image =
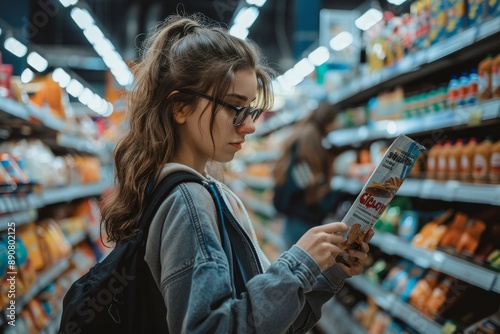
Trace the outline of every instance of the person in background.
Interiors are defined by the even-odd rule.
[[[327,103],[323,102],[300,122],[296,124],[292,134],[285,142],[282,148],[282,154],[276,164],[273,174],[275,184],[273,202],[276,209],[285,216],[285,225],[283,231],[284,239],[289,247],[296,243],[304,233],[312,227],[321,225],[329,213],[333,213],[343,197],[344,193],[332,190],[330,185],[332,176],[336,151],[329,146],[325,139],[328,133],[336,128],[336,120],[339,112],[336,107]]]
[[[311,228],[288,250],[273,263],[269,262],[260,249],[248,214],[239,198],[227,187],[207,174],[207,164],[229,162],[244,143],[247,136],[255,131],[255,120],[272,105],[271,70],[266,66],[254,44],[231,35],[224,29],[206,22],[198,16],[174,16],[168,18],[149,38],[141,60],[135,69],[136,80],[129,97],[129,129],[115,149],[116,191],[103,209],[102,216],[109,240],[118,243],[137,233],[134,222],[145,206],[146,195],[160,180],[177,171],[186,171],[197,175],[216,187],[222,194],[221,200],[229,207],[233,219],[239,224],[242,234],[230,240],[232,249],[245,251],[231,266],[220,239],[216,207],[207,188],[195,182],[181,184],[170,193],[158,210],[151,224],[147,239],[145,259],[164,299],[167,311],[166,318],[169,333],[306,333],[321,318],[321,306],[342,288],[345,278],[361,273],[368,251],[367,238],[362,250],[353,253],[358,263],[350,267],[336,264],[335,259],[340,251],[341,233],[347,230],[346,224],[335,222]],[[233,284],[236,265],[243,266],[246,290],[234,296]]]

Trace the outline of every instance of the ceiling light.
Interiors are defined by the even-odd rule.
[[[78,99],[82,104],[87,105],[90,103],[94,96],[94,93],[88,88],[84,88],[84,89],[80,95],[79,95]]]
[[[27,51],[27,47],[23,44],[13,37],[10,37],[5,40],[4,44],[4,48],[16,56],[20,58],[26,55]]]
[[[65,7],[70,7],[68,6],[74,5],[79,1],[77,0],[59,0],[61,4]]]
[[[27,63],[32,67],[39,72],[42,72],[46,70],[48,66],[48,63],[46,59],[36,52],[32,52],[28,55],[27,59]]]
[[[364,31],[369,29],[375,25],[377,23],[382,20],[383,16],[383,13],[377,9],[371,8],[357,19],[355,20],[355,24],[359,29],[364,30]]]
[[[394,5],[398,6],[404,3],[407,0],[386,0],[390,3]]]
[[[93,45],[96,44],[103,39],[104,39],[104,36],[101,30],[96,25],[92,24],[92,25],[86,28],[83,32],[88,41]]]
[[[85,9],[77,8],[73,8],[70,14],[73,19],[78,26],[83,30],[89,28],[93,25],[95,24],[93,19],[89,12]]]
[[[0,35],[2,35],[2,29],[0,27]]]
[[[308,59],[313,65],[318,66],[322,65],[323,64],[328,61],[330,55],[328,49],[324,46],[320,46],[313,51],[309,54]]]
[[[248,35],[249,33],[248,29],[242,26],[238,25],[233,25],[230,29],[229,33],[232,35],[241,39],[245,39]]]
[[[299,84],[304,78],[294,67],[285,72],[283,76],[284,76],[284,79],[288,85],[293,86],[295,86]]]
[[[332,49],[336,51],[340,51],[344,49],[353,43],[353,38],[352,34],[346,31],[343,31],[331,39],[329,44]]]
[[[258,7],[262,7],[266,2],[268,0],[246,0],[246,2],[250,5],[254,5]]]
[[[32,71],[28,68],[27,68],[22,72],[21,77],[21,82],[25,83],[29,83],[34,77],[34,72]]]
[[[113,112],[114,110],[113,105],[109,102],[107,102],[107,107],[105,112],[101,114],[103,115],[102,116],[106,117],[110,116]]]
[[[307,58],[305,58],[301,60],[294,66],[294,68],[298,74],[302,76],[303,78],[310,74],[314,71],[315,67]]]
[[[98,109],[99,111],[100,109],[105,102],[98,94],[94,94],[91,100],[88,104],[89,108],[93,110],[94,112],[98,113]]]
[[[241,9],[240,9],[235,18],[234,23],[235,25],[239,25],[248,29],[254,23],[257,18],[259,14],[259,10],[255,7],[245,7]]]
[[[71,80],[71,76],[62,69],[60,68],[56,68],[52,74],[52,79],[56,82],[58,83],[61,88],[65,88],[69,84]]]
[[[67,87],[66,86],[66,91],[71,95],[76,98],[83,92],[84,88],[84,87],[81,83],[74,79],[71,79],[71,80]]]

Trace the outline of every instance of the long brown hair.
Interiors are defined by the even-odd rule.
[[[137,232],[135,221],[144,208],[147,189],[156,182],[164,165],[172,160],[176,153],[176,144],[179,134],[173,114],[184,108],[189,112],[193,111],[198,99],[194,95],[179,93],[178,89],[188,89],[204,92],[210,91],[217,98],[221,99],[227,92],[237,71],[245,69],[255,69],[258,85],[257,98],[254,104],[266,110],[272,106],[271,80],[271,71],[265,64],[256,46],[249,42],[232,36],[224,29],[209,24],[202,15],[184,16],[172,16],[156,27],[145,43],[140,61],[133,70],[136,76],[134,86],[128,97],[128,112],[129,130],[116,146],[114,154],[115,162],[115,189],[111,196],[103,203],[102,218],[109,241],[116,242],[130,238]],[[210,127],[212,132],[215,115],[218,109],[217,104],[212,104]]]
[[[297,156],[297,160],[306,162],[310,167],[314,177],[323,176],[325,182],[318,184],[313,184],[305,188],[305,200],[307,204],[313,204],[318,202],[330,189],[329,181],[333,173],[333,163],[335,156],[333,151],[324,147],[322,142],[327,133],[326,127],[336,119],[339,111],[335,106],[325,103],[321,103],[318,108],[314,110],[305,118],[300,122],[296,124],[292,134],[284,143],[282,149],[282,154],[276,164],[273,172],[274,182],[278,185],[283,184],[286,180],[287,171],[291,160],[292,147],[296,144]]]

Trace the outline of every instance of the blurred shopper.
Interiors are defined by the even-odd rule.
[[[283,234],[289,248],[294,245],[306,231],[315,226],[321,225],[329,213],[333,213],[344,194],[341,192],[332,190],[330,184],[333,173],[333,164],[336,153],[325,140],[326,135],[335,128],[338,111],[335,107],[323,102],[304,119],[296,125],[291,136],[287,139],[282,148],[283,152],[277,163],[273,174],[275,185],[273,203],[277,211],[285,215],[286,219]]]

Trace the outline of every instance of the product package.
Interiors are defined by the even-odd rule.
[[[403,135],[399,135],[388,149],[377,167],[372,174],[342,221],[348,225],[349,229],[343,235],[345,241],[341,244],[342,252],[337,258],[337,261],[349,265],[350,261],[348,253],[349,249],[360,249],[363,240],[368,231],[372,228],[393,198],[406,177],[410,174],[412,167],[419,156],[425,149],[422,145]]]

